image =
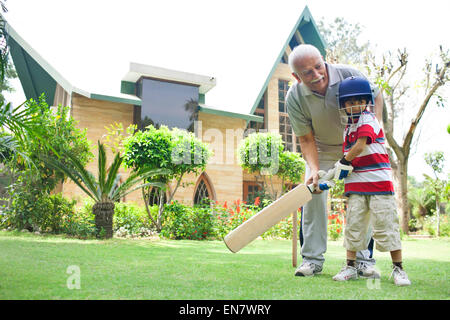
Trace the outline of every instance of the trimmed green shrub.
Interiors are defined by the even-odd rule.
[[[159,189],[169,190],[168,185],[169,181],[176,179],[176,186],[171,191],[165,204],[163,200],[159,204],[159,209],[157,217],[153,222],[158,232],[161,231],[163,225],[165,205],[171,202],[178,188],[181,184],[183,176],[190,173],[197,174],[201,173],[205,168],[209,158],[213,154],[207,144],[196,138],[195,134],[191,132],[187,132],[176,128],[170,129],[166,126],[162,126],[158,129],[150,125],[145,128],[145,131],[137,131],[134,135],[127,137],[123,144],[124,158],[124,164],[128,167],[138,170],[146,168],[167,170],[165,173],[154,179],[166,185]],[[150,198],[151,187],[147,187],[142,190],[146,200]],[[151,210],[146,206],[149,215]]]
[[[145,209],[133,203],[116,203],[114,210],[114,230],[118,236],[124,236],[128,235],[135,236],[141,236],[150,235],[152,230],[151,222]],[[155,208],[151,211],[157,211],[157,206],[152,206]]]
[[[187,206],[175,201],[165,207],[164,221],[160,235],[166,238],[173,239],[181,239],[202,240],[214,235],[213,223],[213,216],[209,207],[196,206],[192,207]]]
[[[49,195],[45,194],[40,194],[36,192],[19,192],[21,193],[15,194],[10,208],[6,210],[5,215],[1,222],[3,227],[10,227],[18,229],[27,229],[30,231],[35,231],[57,233],[63,232],[63,223],[64,217],[74,215],[76,201],[71,201],[65,198],[60,194]]]
[[[82,239],[93,238],[97,236],[98,234],[97,228],[95,226],[95,216],[90,212],[80,211],[76,211],[70,216],[65,216],[63,220],[63,232],[68,235],[76,237]]]

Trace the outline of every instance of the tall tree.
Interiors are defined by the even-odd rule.
[[[430,60],[425,61],[424,78],[422,87],[423,97],[420,101],[408,99],[408,93],[412,86],[405,78],[408,62],[408,52],[399,50],[397,56],[389,52],[381,56],[381,61],[377,61],[371,52],[370,42],[361,41],[362,26],[358,23],[354,24],[348,22],[342,18],[337,18],[331,23],[327,24],[323,21],[319,21],[318,26],[328,45],[327,54],[327,60],[332,63],[343,63],[352,64],[361,70],[365,70],[369,77],[378,84],[384,97],[385,103],[383,114],[383,127],[390,148],[388,149],[396,183],[396,193],[402,217],[402,230],[408,232],[409,211],[407,185],[408,162],[417,127],[430,101],[436,101],[440,106],[444,106],[444,100],[439,89],[448,84],[449,76],[449,53],[440,47],[439,62],[434,64]],[[394,129],[398,129],[398,120],[400,115],[404,117],[403,110],[407,104],[409,110],[417,110],[401,141],[394,138]]]
[[[334,63],[338,63],[358,65],[363,63],[364,59],[365,53],[369,48],[369,41],[363,41],[359,38],[364,28],[358,23],[354,24],[347,21],[341,17],[337,17],[332,23],[326,23],[324,19],[319,20],[318,25],[319,32],[323,37],[327,45],[327,61]]]
[[[406,50],[399,50],[396,56],[390,53],[383,55],[381,62],[377,62],[373,55],[367,55],[367,70],[369,74],[379,86],[385,98],[385,107],[383,111],[383,123],[385,135],[391,149],[390,156],[392,166],[397,185],[398,201],[402,217],[402,229],[406,234],[408,230],[409,213],[407,176],[408,170],[408,163],[411,152],[411,147],[419,124],[425,112],[431,101],[436,101],[438,105],[444,107],[444,100],[441,94],[442,88],[448,84],[449,80],[449,71],[450,63],[448,50],[444,50],[441,45],[439,53],[439,61],[435,63],[429,60],[425,61],[424,74],[424,80],[421,88],[423,97],[419,100],[414,100],[408,99],[408,91],[411,87],[405,77],[408,64],[408,54]],[[414,110],[415,113],[402,139],[395,138],[394,134],[396,126],[395,121],[400,115],[405,116],[402,112],[402,106],[407,105],[409,110]]]

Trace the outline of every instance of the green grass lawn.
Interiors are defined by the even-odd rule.
[[[0,231],[0,299],[215,299],[410,299],[450,299],[450,243],[450,239],[430,240],[404,240],[404,265],[413,284],[409,287],[397,287],[388,279],[391,271],[389,253],[376,252],[377,265],[382,274],[381,282],[362,280],[338,283],[331,279],[339,270],[344,260],[345,252],[341,241],[329,242],[323,274],[311,278],[295,277],[291,261],[291,242],[287,240],[257,240],[237,254],[231,253],[221,241],[183,241],[115,239],[105,241],[70,239],[58,236],[47,236]],[[67,289],[67,281],[70,276],[66,269],[72,265],[80,267],[80,289]]]

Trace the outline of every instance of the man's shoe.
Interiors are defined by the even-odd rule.
[[[359,277],[364,278],[372,278],[379,279],[380,277],[380,273],[371,265],[365,262],[360,262],[357,267],[357,272]]]
[[[302,265],[297,268],[295,272],[295,276],[306,276],[304,277],[314,276],[314,274],[320,274],[322,270],[322,267],[318,265],[311,262],[303,262]]]
[[[354,280],[358,279],[358,272],[356,268],[348,265],[345,265],[338,274],[333,277],[333,280],[337,281],[341,281]]]
[[[393,270],[391,275],[389,278],[393,277],[395,285],[400,286],[407,286],[411,285],[411,281],[409,280],[407,275],[406,272],[397,266],[393,266]]]

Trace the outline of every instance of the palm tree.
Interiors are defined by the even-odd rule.
[[[420,187],[422,188],[411,188],[413,189],[408,192],[408,198],[410,202],[413,207],[417,207],[419,216],[418,217],[418,218],[422,218],[426,216],[428,213],[428,207],[432,204],[433,200],[429,192],[426,188]]]
[[[0,129],[2,136],[0,140],[0,158],[5,158],[5,154],[12,154],[21,156],[27,164],[31,162],[24,152],[24,144],[23,142],[27,135],[33,135],[40,139],[39,128],[33,125],[36,118],[39,114],[38,106],[26,102],[14,108],[2,98],[0,105]],[[8,90],[7,78],[11,76],[11,70],[14,70],[9,60],[9,56],[8,35],[5,29],[6,20],[0,13],[0,88]],[[4,14],[8,11],[6,7],[5,0],[0,0],[0,9]]]
[[[47,164],[55,169],[62,171],[73,181],[91,198],[95,201],[93,208],[93,213],[95,217],[95,223],[98,231],[104,230],[106,239],[113,237],[113,219],[115,203],[128,194],[140,188],[148,186],[165,187],[162,183],[153,181],[141,183],[148,180],[152,177],[168,173],[168,170],[158,169],[146,169],[139,171],[133,171],[129,176],[126,181],[120,184],[120,175],[118,172],[124,158],[118,153],[117,153],[110,167],[106,170],[106,153],[103,145],[98,140],[98,176],[96,179],[93,174],[87,171],[75,156],[68,154],[68,165],[63,164],[57,158],[42,158]]]

